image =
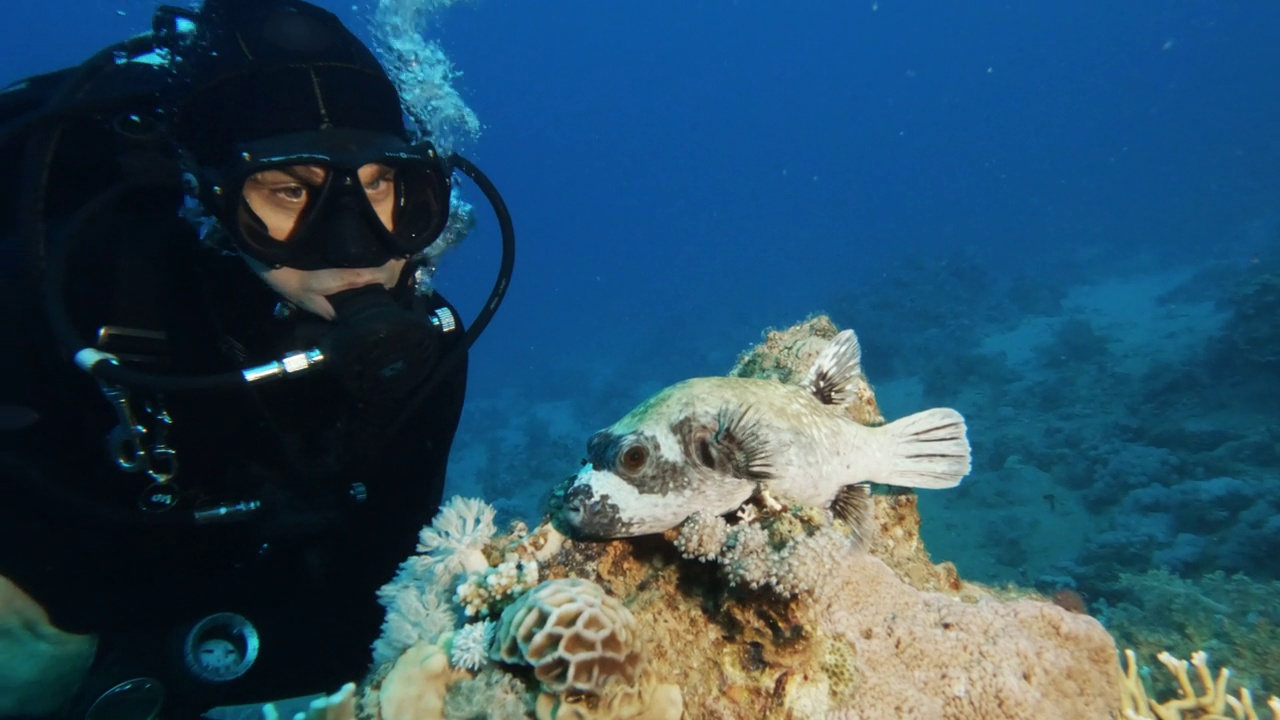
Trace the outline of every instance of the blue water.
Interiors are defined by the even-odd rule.
[[[822,311],[858,331],[887,416],[898,417],[931,404],[954,405],[970,418],[976,470],[959,492],[922,499],[929,549],[974,579],[1078,590],[1119,636],[1142,615],[1208,598],[1255,625],[1226,627],[1202,613],[1167,620],[1188,638],[1218,637],[1220,655],[1244,655],[1241,638],[1276,638],[1275,583],[1280,580],[1280,363],[1280,3],[1256,0],[1201,2],[940,3],[915,0],[832,2],[526,2],[475,0],[447,9],[432,32],[462,72],[457,87],[485,125],[483,136],[461,148],[496,181],[511,208],[519,235],[518,271],[503,309],[473,352],[472,403],[456,448],[452,490],[493,498],[506,513],[536,516],[542,488],[575,470],[589,431],[610,422],[658,387],[692,375],[723,374],[762,331]],[[149,25],[149,2],[76,0],[54,4],[6,3],[0,11],[1,81],[59,67]],[[495,235],[486,226],[445,262],[444,291],[473,315],[487,293],[497,259]],[[367,22],[364,6],[325,2],[356,28]],[[1245,587],[1203,577],[1218,569],[1246,573]]]

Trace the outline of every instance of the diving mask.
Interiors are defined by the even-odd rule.
[[[425,249],[438,237],[448,222],[451,187],[450,169],[428,141],[413,146],[394,136],[353,130],[333,129],[268,138],[242,146],[231,163],[219,172],[213,191],[215,208],[240,251],[264,264],[307,270],[334,268],[378,267],[395,258],[407,258]]]

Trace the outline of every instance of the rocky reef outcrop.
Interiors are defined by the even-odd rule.
[[[361,687],[360,713],[365,717],[395,720],[438,718],[835,718],[1096,719],[1116,717],[1123,687],[1114,642],[1097,620],[1026,593],[995,590],[965,582],[950,564],[932,564],[919,537],[919,517],[912,494],[875,494],[875,527],[852,529],[821,508],[791,507],[756,499],[728,517],[695,517],[666,535],[595,543],[568,538],[548,522],[531,529],[521,523],[499,533],[486,503],[458,498],[444,506],[414,555],[382,593],[389,619],[377,646],[379,666]],[[837,329],[821,316],[769,337],[741,359],[734,373],[788,380],[803,372]],[[883,423],[870,385],[863,381],[849,414],[866,425]]]

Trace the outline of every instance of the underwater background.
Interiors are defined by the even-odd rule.
[[[456,129],[453,145],[493,177],[510,205],[519,238],[516,276],[502,310],[473,351],[468,409],[454,449],[448,492],[485,497],[506,517],[537,518],[551,485],[576,471],[588,436],[661,387],[689,376],[724,374],[766,327],[784,327],[819,311],[859,333],[868,375],[888,419],[934,405],[954,406],[968,417],[976,467],[958,490],[922,494],[923,535],[934,560],[951,560],[970,581],[1028,586],[1089,611],[1142,657],[1204,649],[1260,695],[1280,691],[1280,78],[1280,3],[1261,0],[1037,3],[856,0],[850,2],[386,1],[320,2],[369,38],[432,38],[460,73],[451,83],[484,127]],[[77,62],[109,43],[149,28],[152,2],[69,0],[57,3],[5,3],[0,12],[0,83]],[[472,317],[489,291],[498,260],[497,232],[482,210],[480,228],[442,263],[440,285]]]

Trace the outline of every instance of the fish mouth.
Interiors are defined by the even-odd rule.
[[[582,493],[576,492],[579,488],[575,487],[566,494],[561,511],[562,518],[572,526],[576,528],[580,526],[585,516],[585,511],[586,503]]]
[[[588,484],[576,484],[566,492],[560,514],[563,520],[578,533],[584,537],[598,539],[624,537],[626,523],[622,522],[618,505],[612,502],[607,494],[597,495],[593,487]]]
[[[593,490],[589,485],[578,484],[571,487],[565,495],[562,513],[565,520],[575,528],[580,529],[589,522],[592,509],[598,509],[599,502],[595,497]]]

